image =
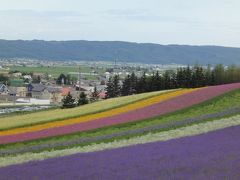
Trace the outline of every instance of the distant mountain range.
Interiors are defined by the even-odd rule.
[[[0,58],[30,58],[44,60],[60,60],[64,61],[69,60],[96,61],[112,61],[116,60],[123,62],[130,62],[162,64],[168,64],[172,63],[181,64],[193,64],[197,63],[202,64],[215,64],[219,63],[228,64],[240,64],[240,48],[225,47],[217,46],[199,46],[177,45],[165,45],[146,43],[136,43],[116,41],[81,41],[83,40],[75,41],[48,41],[34,40],[30,41],[16,40],[11,41],[7,40],[0,40]]]

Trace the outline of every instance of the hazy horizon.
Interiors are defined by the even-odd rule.
[[[219,45],[211,44],[213,45],[205,44],[200,45],[194,44],[165,44],[150,42],[138,42],[130,41],[114,40],[90,40],[80,39],[64,40],[52,40],[36,39],[0,39],[0,40],[11,41],[38,41],[55,42],[60,42],[75,41],[79,41],[96,42],[120,42],[129,43],[146,44],[153,44],[167,46],[175,46],[173,45],[180,46],[201,46],[199,47],[204,46],[214,46],[230,48],[240,48],[240,47],[232,46]]]

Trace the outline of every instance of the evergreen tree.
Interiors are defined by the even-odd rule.
[[[170,89],[171,87],[171,83],[170,85],[171,82],[170,71],[165,71],[164,75],[163,76],[163,80],[164,84],[163,82],[163,88],[166,89]]]
[[[163,85],[162,80],[160,76],[158,71],[157,70],[156,75],[154,72],[149,81],[150,85],[149,84],[150,88],[150,91],[157,91],[161,89],[162,89]]]
[[[106,98],[111,98],[115,97],[114,91],[114,87],[112,77],[110,77],[107,83],[106,92]]]
[[[212,85],[212,75],[211,66],[209,63],[205,72],[205,85]]]
[[[121,95],[121,93],[120,80],[118,75],[115,75],[113,78],[113,87],[114,93],[113,91],[114,97],[117,97]]]
[[[98,93],[97,89],[95,85],[94,90],[91,94],[90,99],[91,102],[97,101],[99,97],[99,91]]]
[[[178,87],[177,76],[175,72],[172,72],[170,76],[170,89],[174,89]]]
[[[70,93],[69,91],[68,95],[63,98],[62,103],[62,108],[71,108],[75,106],[75,100]]]
[[[199,66],[195,66],[193,69],[192,74],[192,87],[200,87],[205,86],[205,78],[203,70],[203,68]]]
[[[127,75],[124,80],[123,83],[121,90],[121,94],[122,96],[126,96],[130,94],[130,90],[131,82],[130,75]]]
[[[183,88],[185,86],[185,82],[184,69],[182,68],[178,68],[177,71],[176,79],[177,83],[177,88]]]
[[[235,65],[230,65],[227,69],[225,73],[225,82],[228,83],[232,83],[237,82],[239,81],[239,77],[238,72],[239,72],[237,66]]]
[[[215,75],[214,71],[211,71],[211,78],[210,85],[216,85]]]
[[[129,95],[135,94],[136,93],[137,85],[137,77],[134,72],[133,72],[130,77],[130,84]]]
[[[67,78],[64,74],[60,74],[56,81],[56,84],[60,85],[63,84],[67,84]]]
[[[184,72],[184,80],[185,82],[184,87],[189,88],[193,87],[192,86],[192,70],[189,65]]]
[[[224,78],[225,74],[224,66],[221,64],[217,64],[219,65],[216,65],[213,71],[214,72],[215,82],[216,85],[224,84],[225,80]]]
[[[78,103],[77,101],[78,106],[88,104],[88,100],[87,95],[83,92],[81,92],[79,96]]]
[[[163,85],[162,79],[158,71],[157,72],[155,76],[155,85],[156,83],[155,87],[156,85],[156,90],[158,91],[162,89]]]
[[[154,74],[150,77],[149,81],[149,85],[150,89],[148,90],[153,91],[157,91],[157,83],[155,77],[155,73],[152,73]]]
[[[144,72],[143,74],[139,79],[136,86],[136,92],[139,93],[143,93],[148,91],[149,87],[149,83],[147,82],[146,73]]]

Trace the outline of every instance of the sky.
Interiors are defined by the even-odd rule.
[[[126,41],[144,43],[173,44],[202,45],[218,45],[225,46],[240,47],[240,0],[0,0],[0,39],[5,39],[14,40],[18,39],[29,40],[35,39],[46,40],[86,40],[109,41]]]

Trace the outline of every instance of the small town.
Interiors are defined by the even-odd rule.
[[[68,63],[58,62],[54,62],[26,59],[28,60],[4,59],[0,68],[0,106],[4,107],[8,106],[27,105],[43,105],[60,106],[64,97],[70,93],[74,99],[78,98],[83,91],[87,96],[90,99],[94,89],[98,92],[98,99],[106,99],[106,85],[109,78],[117,74],[120,78],[120,85],[125,77],[133,72],[138,76],[141,76],[145,71],[147,76],[151,76],[153,72],[159,71],[163,72],[166,70],[175,70],[179,67],[185,67],[181,65],[174,64],[170,65],[158,65],[136,64],[128,64],[113,62],[114,63],[104,62],[97,62],[88,64],[68,61]],[[52,69],[56,69],[54,73]],[[65,67],[67,69],[62,71]]]

